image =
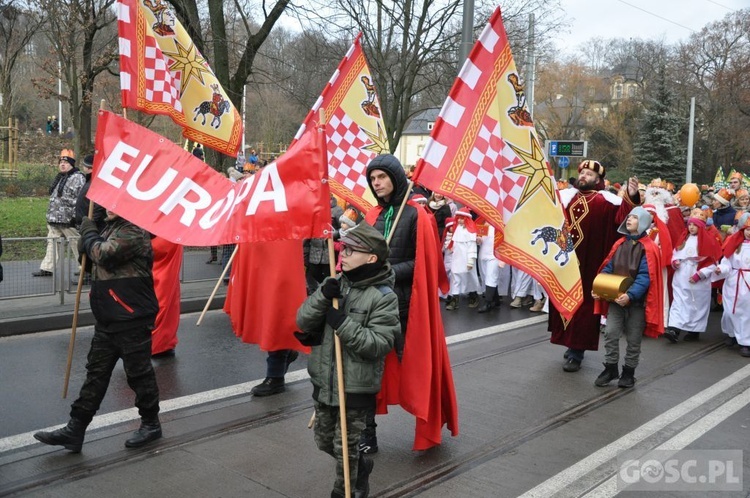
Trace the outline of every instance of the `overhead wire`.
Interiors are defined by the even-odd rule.
[[[617,0],[624,4],[646,13],[682,28],[686,29],[694,33],[697,31],[694,29],[684,25],[665,17],[649,11],[638,6],[628,2],[624,0]]]

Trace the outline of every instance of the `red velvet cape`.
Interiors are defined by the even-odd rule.
[[[660,248],[650,237],[646,236],[638,240],[644,247],[649,273],[650,281],[645,300],[645,314],[646,324],[644,335],[648,337],[656,338],[664,333],[664,321],[663,284],[661,254]],[[599,273],[613,257],[618,247],[628,239],[624,238],[618,239],[600,267]],[[595,304],[595,312],[606,316],[609,302],[596,299]]]
[[[387,413],[387,406],[397,404],[417,418],[413,450],[424,450],[441,443],[442,426],[446,423],[453,436],[458,435],[458,410],[450,362],[445,337],[438,294],[440,284],[439,269],[443,267],[442,257],[437,244],[433,226],[426,212],[412,201],[408,201],[409,205],[416,207],[418,215],[416,255],[408,322],[403,355],[400,364],[393,350],[386,358],[384,377],[378,399],[377,413]],[[383,208],[376,206],[367,213],[366,221],[372,225]]]
[[[296,325],[296,312],[306,297],[302,240],[284,240],[278,241],[240,244],[232,265],[231,277],[223,310],[229,315],[234,333],[245,343],[258,344],[263,351],[274,351],[284,349],[293,349],[308,353],[310,349],[301,345],[293,335],[298,329]]]
[[[154,236],[151,241],[154,256],[153,269],[154,289],[159,304],[159,308],[155,323],[155,327],[152,333],[152,354],[160,353],[175,348],[178,342],[177,333],[180,320],[180,272],[183,256],[183,246],[172,243],[160,237]]]

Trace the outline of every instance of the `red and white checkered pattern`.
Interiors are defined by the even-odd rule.
[[[371,140],[349,116],[343,109],[339,108],[327,125],[328,150],[329,162],[329,179],[339,183],[348,190],[352,191],[357,197],[363,197],[369,188],[366,177],[366,167],[369,162],[377,154],[361,149],[366,146],[372,144]]]
[[[507,223],[514,211],[528,177],[511,172],[507,169],[522,163],[512,150],[500,137],[500,127],[498,122],[486,116],[464,169],[458,181],[459,184],[471,190],[484,199],[496,209],[502,212],[503,220]]]
[[[182,112],[182,107],[179,97],[179,87],[175,83],[173,74],[169,70],[169,61],[158,46],[153,36],[146,36],[145,42],[144,59],[145,68],[144,73],[146,82],[145,97],[149,102],[168,104],[173,106],[178,112]]]

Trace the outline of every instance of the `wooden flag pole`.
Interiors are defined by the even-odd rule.
[[[240,244],[236,244],[234,249],[217,282],[211,294],[208,299],[206,304],[196,324],[198,326],[200,326],[205,315],[222,282],[236,255]]]
[[[65,399],[67,395],[72,364],[78,317],[80,306],[80,302],[87,261],[87,254],[84,252],[81,256],[81,267],[79,274],[75,299],[73,316],[71,330],[71,335],[69,344],[67,362],[65,374],[62,398]],[[89,201],[89,206],[87,215],[90,220],[93,216],[94,206],[94,201]],[[100,103],[100,110],[104,110],[105,101],[103,98]]]

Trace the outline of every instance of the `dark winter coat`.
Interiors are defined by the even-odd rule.
[[[153,325],[158,311],[158,302],[155,294],[152,270],[153,264],[153,254],[149,233],[122,218],[118,217],[106,224],[101,236],[95,231],[86,231],[86,225],[82,226],[81,240],[86,253],[94,265],[90,297],[91,309],[99,328],[113,332],[132,327],[140,323]]]
[[[398,297],[400,314],[404,320],[408,315],[409,305],[411,297],[416,251],[417,229],[417,208],[406,204],[389,244],[390,254],[388,261],[394,269],[396,281],[394,289]],[[373,226],[388,239],[389,234],[385,233],[386,223],[386,217],[391,216],[394,221],[404,197],[408,194],[408,182],[404,169],[396,157],[391,155],[380,155],[371,161],[367,168],[367,178],[371,191],[375,194],[369,179],[372,170],[382,170],[388,174],[394,186],[394,192],[388,202],[378,198],[378,203],[383,209],[376,220]]]
[[[393,347],[395,338],[400,332],[397,297],[392,291],[394,274],[389,264],[385,264],[379,273],[372,277],[356,282],[349,281],[345,275],[339,276],[343,298],[339,302],[340,309],[345,310],[347,317],[337,331],[342,347],[343,371],[347,396],[347,406],[356,405],[357,397],[370,397],[379,392],[384,366],[384,358]],[[313,346],[308,362],[308,370],[314,387],[313,398],[318,402],[331,406],[339,406],[334,343],[334,331],[326,322],[326,315],[333,302],[323,296],[320,286],[301,306],[297,314],[297,324],[303,333],[315,338],[319,345]]]

